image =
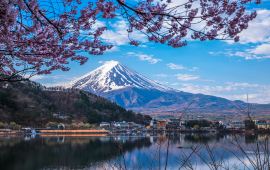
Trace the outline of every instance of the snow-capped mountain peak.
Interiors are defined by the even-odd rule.
[[[235,109],[235,106],[239,106],[242,108],[246,107],[244,102],[238,102],[230,101],[226,99],[218,97],[200,94],[195,94],[174,90],[161,85],[154,81],[153,81],[130,69],[116,61],[107,61],[103,65],[74,81],[70,87],[76,88],[96,94],[106,98],[125,108],[138,112],[150,114],[155,113],[155,114],[174,113],[179,113],[179,111],[184,110],[192,103],[192,111],[202,113],[202,112],[209,113],[222,112],[228,114],[237,113],[239,109]]]
[[[72,82],[72,87],[80,89],[99,94],[100,93],[104,93],[116,90],[132,87],[140,88],[145,89],[154,89],[162,91],[168,91],[173,89],[171,89],[161,85],[156,82],[149,79],[130,69],[123,65],[122,65],[117,61],[111,60],[113,61],[108,61],[103,64],[103,65],[79,78],[73,83]]]

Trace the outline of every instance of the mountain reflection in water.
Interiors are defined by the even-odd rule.
[[[239,169],[243,169],[251,166],[247,159],[237,144],[239,144],[247,153],[252,155],[255,142],[260,141],[264,142],[268,136],[243,136],[217,135],[179,134],[177,135],[168,136],[164,135],[145,137],[58,137],[36,137],[31,139],[27,138],[12,137],[8,138],[0,137],[0,170],[20,170],[53,169],[164,169],[165,165],[169,169],[179,169],[181,166],[184,170],[191,166],[195,169],[210,169],[208,164],[213,160],[212,155],[217,163],[224,164],[223,166],[231,167],[235,166]],[[239,159],[239,158],[247,163],[244,166]]]

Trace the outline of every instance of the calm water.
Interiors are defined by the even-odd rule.
[[[37,137],[33,138],[25,137],[9,137],[0,137],[0,170],[7,170],[58,169],[154,169],[180,169],[209,169],[213,166],[217,166],[220,169],[230,168],[231,169],[243,169],[248,167],[252,169],[252,164],[248,159],[255,160],[256,156],[256,149],[265,146],[264,143],[267,136],[250,136],[196,135],[187,135],[181,134],[172,136],[160,135],[145,137]],[[262,160],[263,154],[262,150],[259,151]],[[259,141],[259,145],[255,142]]]

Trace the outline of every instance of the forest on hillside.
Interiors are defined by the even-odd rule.
[[[24,81],[26,82],[6,83],[0,83],[0,120],[3,122],[15,122],[18,124],[26,126],[37,126],[41,127],[50,122],[57,122],[70,123],[75,121],[88,123],[92,124],[99,123],[103,121],[133,121],[142,124],[148,124],[151,118],[148,116],[137,114],[132,111],[127,110],[101,97],[87,92],[75,89],[60,89],[47,88],[37,83],[30,81]],[[65,118],[59,118],[60,115]],[[58,117],[54,116],[58,114]]]

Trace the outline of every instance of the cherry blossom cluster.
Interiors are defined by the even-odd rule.
[[[177,0],[171,1],[173,0],[148,0],[140,1],[136,4],[128,4],[128,1],[121,0],[117,0],[121,5],[122,11],[122,15],[126,18],[129,23],[130,28],[127,30],[131,32],[134,30],[139,30],[145,33],[150,41],[153,41],[158,43],[167,44],[173,47],[181,47],[186,45],[188,40],[192,39],[201,41],[210,40],[230,40],[239,41],[239,33],[248,27],[248,23],[256,17],[256,11],[251,12],[246,10],[247,3],[252,3],[260,4],[259,0],[251,1],[253,0],[188,0],[181,4],[176,4]]]
[[[111,18],[115,16],[115,6],[110,2],[100,0],[95,3],[82,4],[79,0],[63,0],[62,3],[55,1],[42,2],[37,0],[1,0],[0,9],[0,80],[21,78],[22,73],[28,76],[39,74],[49,74],[55,70],[60,70],[65,71],[69,70],[68,65],[70,61],[75,61],[84,64],[88,59],[83,52],[87,52],[93,55],[100,55],[112,47],[110,44],[105,44],[100,37],[107,27],[95,27],[96,17],[100,15],[104,18]]]
[[[148,37],[149,41],[165,44],[175,47],[181,47],[186,45],[188,40],[193,39],[202,41],[220,39],[232,39],[239,42],[238,34],[248,27],[248,23],[256,17],[256,12],[250,12],[245,9],[246,4],[254,2],[260,4],[260,0],[186,0],[186,3],[173,5],[176,0],[142,0],[138,1],[128,0],[54,0],[43,1],[35,0],[1,0],[0,7],[0,81],[6,81],[15,80],[24,75],[48,74],[56,70],[69,71],[69,62],[74,61],[83,64],[88,60],[87,53],[94,55],[100,55],[113,46],[101,38],[103,33],[110,27],[102,26],[98,27],[96,23],[100,20],[114,20],[120,16],[125,19],[128,24],[128,29],[126,30],[130,35],[134,31],[140,31]],[[130,39],[130,44],[137,46],[140,42]]]

